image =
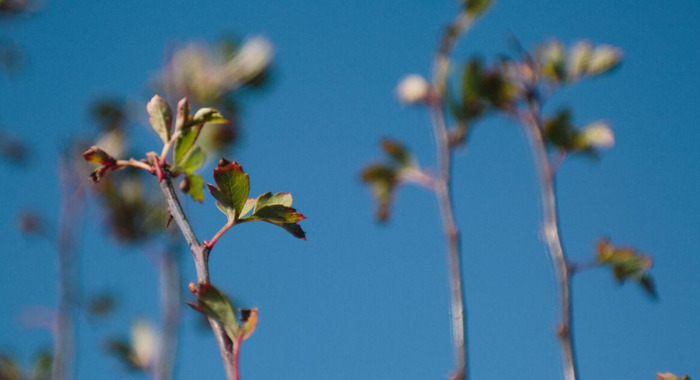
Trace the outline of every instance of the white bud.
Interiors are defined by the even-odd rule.
[[[613,146],[615,142],[614,135],[610,127],[606,124],[598,122],[599,123],[594,123],[584,128],[581,135],[588,145],[593,148],[609,148]]]
[[[405,76],[399,83],[397,87],[397,94],[401,102],[409,104],[413,104],[425,101],[429,95],[430,89],[430,84],[422,76],[415,74],[410,74],[412,75]]]
[[[596,47],[591,56],[588,66],[588,72],[591,74],[602,74],[615,68],[622,60],[623,55],[620,49],[607,45],[601,45]]]
[[[136,321],[131,328],[131,333],[132,347],[136,361],[140,367],[145,368],[151,367],[154,363],[158,352],[159,340],[158,334],[150,323],[143,321]]]
[[[252,79],[264,72],[271,62],[273,55],[273,46],[265,37],[254,37],[247,40],[240,49],[228,67],[232,75],[244,82]]]

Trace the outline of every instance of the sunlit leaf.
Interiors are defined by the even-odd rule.
[[[195,147],[188,152],[188,153],[178,164],[178,168],[186,173],[191,174],[196,170],[203,165],[206,157],[204,151],[199,147]]]
[[[600,45],[594,49],[588,63],[587,72],[592,75],[598,75],[606,73],[616,68],[622,61],[623,55],[621,50],[608,45]]]
[[[236,220],[240,215],[246,203],[249,192],[249,177],[238,163],[234,162],[230,162],[223,158],[219,162],[216,169],[214,169],[214,178],[218,187],[212,185],[208,185],[210,191],[212,195],[217,201],[217,207],[231,220]]]
[[[198,311],[222,323],[227,334],[233,341],[240,337],[242,330],[237,318],[233,304],[228,297],[211,284],[202,284],[194,287],[198,303],[189,305]]]
[[[199,175],[195,174],[185,174],[185,176],[180,184],[180,189],[185,193],[191,196],[193,200],[201,203],[204,198],[204,187],[205,183],[203,177]]]
[[[305,216],[299,213],[295,209],[291,207],[293,199],[291,194],[282,192],[274,194],[267,192],[257,197],[254,204],[253,212],[251,215],[243,217],[240,221],[263,221],[277,225],[283,228],[289,232],[294,236],[301,239],[305,239],[305,234],[303,230],[297,223],[305,219]]]
[[[167,143],[170,139],[171,134],[172,116],[172,112],[170,107],[166,101],[158,95],[154,95],[147,105],[147,111],[149,115],[149,121],[153,129],[159,136],[162,139],[163,143]]]
[[[652,266],[652,260],[650,256],[639,253],[636,249],[627,247],[615,247],[608,239],[602,239],[597,246],[597,261],[601,264],[610,267],[613,271],[615,278],[618,282],[623,282],[629,279],[637,281],[649,295],[655,297],[656,293],[653,281],[648,273]]]

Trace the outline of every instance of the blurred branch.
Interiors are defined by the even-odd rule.
[[[454,346],[456,362],[456,371],[451,377],[456,380],[468,380],[467,331],[465,297],[462,274],[462,256],[460,244],[460,233],[454,218],[453,203],[451,188],[452,151],[443,106],[443,101],[445,97],[450,55],[459,37],[466,31],[473,21],[473,16],[465,7],[453,22],[447,28],[443,36],[434,59],[433,68],[433,93],[430,100],[432,115],[432,124],[436,153],[436,160],[438,167],[438,174],[434,182],[434,189],[438,202],[445,236],[447,240],[447,248],[451,306],[451,315],[452,337]]]
[[[76,244],[81,224],[81,217],[84,201],[84,189],[78,177],[74,162],[68,158],[63,158],[60,163],[59,171],[62,188],[62,207],[59,225],[58,245],[57,249],[58,257],[58,302],[54,327],[54,356],[51,369],[51,379],[55,380],[72,379],[74,374],[75,350],[75,316],[78,303],[79,283],[79,276],[77,268],[78,258],[78,251]]]
[[[540,179],[540,195],[542,207],[543,227],[543,234],[556,275],[558,288],[561,318],[557,333],[561,346],[564,376],[564,380],[576,380],[578,375],[573,342],[572,297],[570,284],[572,271],[565,254],[560,234],[557,206],[557,198],[555,186],[555,172],[548,155],[543,135],[544,131],[540,114],[540,105],[535,93],[528,98],[529,113],[523,115],[521,122],[526,126],[526,130]]]

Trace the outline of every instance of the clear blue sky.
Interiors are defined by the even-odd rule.
[[[387,227],[375,224],[369,192],[357,180],[361,166],[380,155],[376,144],[383,135],[400,138],[413,148],[423,165],[432,165],[433,153],[426,112],[400,106],[393,95],[396,82],[407,72],[427,73],[439,33],[456,12],[456,1],[421,0],[263,2],[259,1],[48,1],[45,10],[33,19],[2,26],[0,31],[22,44],[30,64],[20,77],[0,81],[1,126],[36,144],[30,170],[0,164],[0,239],[5,243],[0,260],[0,348],[14,350],[26,361],[36,347],[51,344],[48,332],[23,328],[17,319],[27,305],[55,304],[55,256],[51,245],[24,240],[14,227],[15,214],[31,205],[55,220],[60,205],[54,160],[61,145],[92,128],[84,107],[98,94],[115,94],[144,103],[151,97],[148,82],[163,63],[166,47],[192,39],[209,41],[228,31],[241,35],[265,34],[276,47],[274,84],[267,93],[246,98],[243,119],[245,138],[233,156],[251,175],[252,192],[293,191],[297,208],[309,217],[303,224],[309,239],[303,243],[268,225],[244,225],[225,235],[211,256],[212,281],[239,300],[240,305],[260,307],[260,325],[241,355],[244,379],[443,379],[452,367],[444,246],[433,196],[419,189],[405,188],[399,195],[394,219]],[[656,370],[700,376],[700,157],[700,107],[697,91],[700,86],[700,4],[696,1],[500,0],[457,49],[458,59],[475,52],[491,55],[508,50],[507,37],[515,34],[527,47],[554,35],[569,43],[584,38],[621,47],[626,59],[617,74],[583,84],[553,99],[554,104],[572,103],[578,121],[610,120],[618,143],[598,164],[581,158],[567,161],[560,171],[559,185],[563,236],[571,257],[583,261],[593,256],[595,240],[608,235],[617,243],[633,245],[655,257],[653,272],[661,299],[652,303],[633,283],[618,287],[606,270],[589,271],[575,278],[575,332],[582,379],[654,379]],[[539,210],[533,165],[522,130],[504,120],[492,119],[477,127],[470,148],[457,154],[455,173],[457,218],[463,230],[473,378],[560,379],[560,359],[554,332],[556,311],[552,272],[539,235]],[[141,252],[112,244],[95,217],[85,224],[81,276],[86,292],[117,288],[122,307],[118,318],[104,326],[81,321],[78,379],[129,379],[133,377],[101,352],[100,338],[109,333],[127,333],[129,321],[140,316],[157,320],[156,270]],[[194,311],[185,310],[177,373],[181,379],[222,379],[223,371],[213,337],[195,329]],[[204,237],[215,233],[223,219],[208,197],[204,205],[187,204],[195,229]],[[185,282],[195,279],[190,256],[183,256]]]

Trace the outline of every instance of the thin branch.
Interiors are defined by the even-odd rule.
[[[58,267],[58,301],[55,320],[53,326],[54,340],[53,357],[51,369],[51,379],[58,380],[72,379],[75,375],[76,331],[75,313],[78,304],[79,282],[79,276],[77,267],[78,257],[78,250],[76,243],[80,228],[80,217],[84,200],[84,188],[77,177],[73,163],[68,159],[62,159],[59,167],[62,189],[61,214],[59,224],[59,231],[57,243]]]
[[[529,100],[529,117],[523,120],[539,174],[540,180],[540,192],[543,220],[543,235],[556,274],[559,296],[561,318],[557,333],[560,341],[562,354],[564,380],[576,380],[578,376],[574,346],[572,312],[571,277],[573,272],[567,260],[561,239],[559,226],[555,185],[554,170],[549,158],[543,136],[543,130],[538,101],[534,97]]]
[[[458,39],[471,24],[474,18],[464,9],[448,27],[443,36],[435,56],[433,67],[433,94],[430,104],[432,113],[432,127],[439,173],[433,184],[439,206],[444,232],[447,242],[448,269],[449,273],[452,338],[454,347],[456,363],[456,371],[451,377],[455,380],[468,380],[467,332],[465,294],[463,285],[460,234],[454,218],[453,203],[451,191],[451,178],[452,156],[451,145],[443,108],[442,101],[445,95],[447,78],[449,69],[449,56]]]
[[[171,173],[163,169],[163,179],[159,182],[161,189],[165,196],[168,206],[169,211],[185,238],[192,253],[196,269],[197,279],[199,283],[209,283],[209,278],[208,261],[210,250],[207,246],[200,244],[190,224],[185,215],[172,183]],[[231,340],[227,336],[221,323],[212,318],[208,318],[209,322],[215,335],[224,364],[227,380],[234,380],[237,374],[233,365],[233,349]]]

